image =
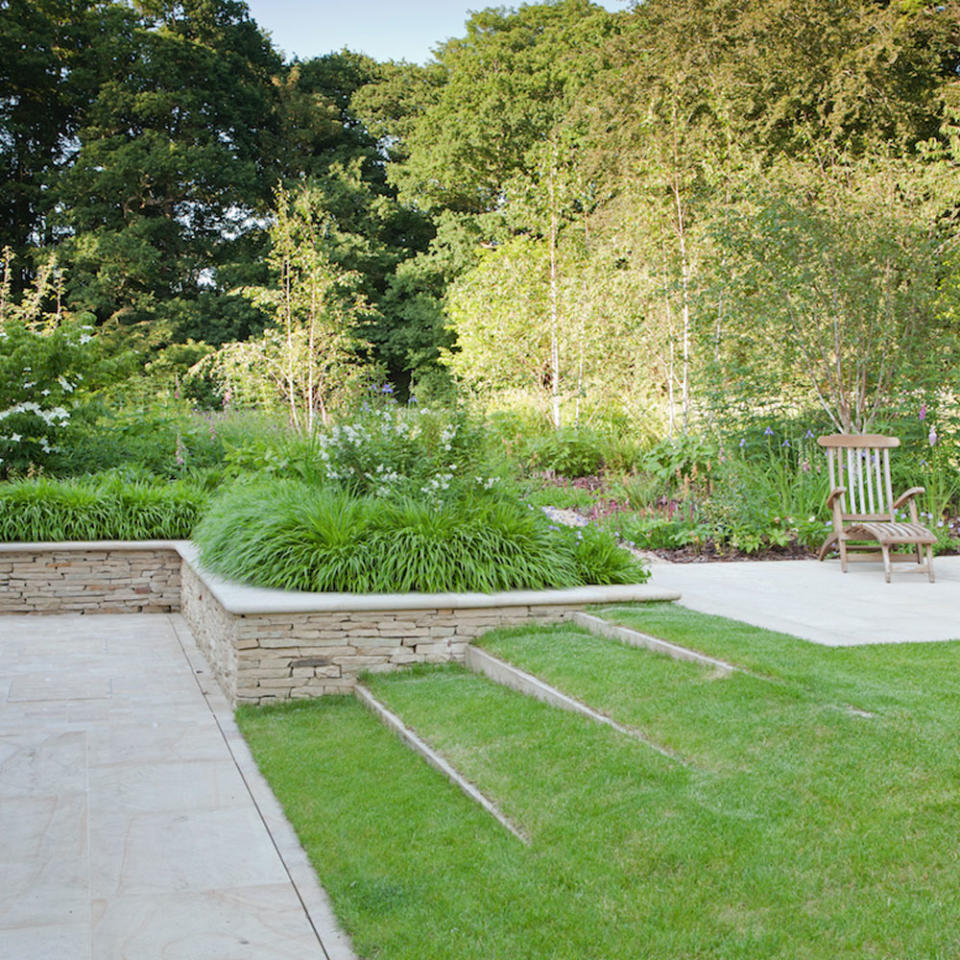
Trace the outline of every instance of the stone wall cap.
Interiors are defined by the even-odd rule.
[[[31,552],[75,551],[106,550],[120,551],[169,550],[182,553],[182,548],[190,541],[168,540],[119,541],[106,540],[102,541],[31,542],[10,542],[0,543],[0,554]]]
[[[374,594],[298,592],[251,586],[226,580],[205,570],[198,561],[196,548],[191,542],[180,546],[180,554],[226,610],[232,614],[245,615],[287,613],[384,611],[388,610],[467,609],[520,606],[565,606],[609,603],[675,601],[680,599],[680,592],[643,584],[597,585],[545,590],[519,590],[494,593],[392,593]]]

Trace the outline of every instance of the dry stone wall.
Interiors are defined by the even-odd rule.
[[[91,549],[87,550],[59,549],[0,553],[0,613],[122,613],[132,612],[161,613],[180,609],[180,576],[181,558],[174,547],[164,549]]]
[[[499,626],[561,621],[591,603],[678,599],[678,595],[643,586],[581,588],[573,591],[521,592],[494,596],[441,594],[384,596],[287,594],[226,583],[199,570],[192,546],[185,542],[155,541],[147,543],[35,544],[0,545],[0,613],[61,613],[182,612],[228,699],[233,703],[259,704],[352,691],[359,673],[388,671],[412,664],[462,661],[471,639]]]
[[[191,569],[184,564],[183,613],[229,699],[235,704],[262,704],[352,691],[360,673],[389,671],[412,664],[463,661],[465,648],[473,638],[495,627],[530,622],[554,622],[565,618],[581,607],[537,606],[253,614],[229,614]]]

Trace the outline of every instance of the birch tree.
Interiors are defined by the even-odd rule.
[[[839,432],[866,432],[887,404],[923,387],[929,376],[941,369],[953,339],[941,318],[946,308],[939,275],[945,255],[931,211],[910,200],[912,172],[903,164],[885,161],[802,171],[794,168],[772,182],[754,186],[716,230],[716,241],[725,258],[724,284],[730,312],[739,317],[738,330],[728,332],[719,352],[727,379],[750,384],[758,405],[779,398],[815,401]]]
[[[331,223],[310,188],[304,188],[293,198],[284,188],[278,188],[268,261],[275,281],[271,286],[242,288],[241,292],[273,319],[260,337],[227,344],[198,363],[193,372],[211,374],[234,400],[268,404],[280,400],[287,410],[292,428],[309,435],[318,422],[328,424],[331,400],[359,373],[355,352],[360,345],[353,331],[363,312],[363,302],[353,291],[357,275],[336,267],[328,252]]]

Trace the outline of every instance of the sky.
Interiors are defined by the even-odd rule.
[[[289,60],[295,56],[305,59],[349,47],[353,51],[365,53],[378,60],[403,59],[417,63],[427,61],[436,45],[451,37],[463,35],[468,11],[493,6],[518,6],[517,0],[478,0],[472,3],[462,3],[456,0],[314,0],[248,0],[251,15],[259,25],[271,34],[275,45]],[[628,0],[597,0],[609,10],[624,10]]]

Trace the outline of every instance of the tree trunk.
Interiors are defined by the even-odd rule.
[[[559,340],[558,336],[559,320],[557,252],[558,221],[556,208],[555,187],[555,162],[551,167],[549,184],[550,214],[549,246],[550,250],[550,300],[551,322],[551,395],[553,424],[557,430],[560,426],[560,383]]]

